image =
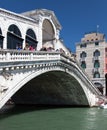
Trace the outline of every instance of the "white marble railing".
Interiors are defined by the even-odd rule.
[[[21,50],[23,51],[13,50],[0,50],[0,62],[10,62],[15,61],[13,62],[18,61],[31,61],[38,60],[36,61],[41,60],[53,60],[54,59],[55,60],[60,59],[60,53],[56,52],[49,52],[35,51],[27,51]]]
[[[0,62],[8,62],[23,61],[40,61],[40,60],[44,61],[49,60],[59,60],[61,59],[69,62],[69,60],[75,61],[74,58],[75,57],[71,57],[59,52],[53,51],[55,52],[51,52],[45,51],[47,52],[43,51],[28,51],[20,50],[22,51],[14,50],[0,50]]]

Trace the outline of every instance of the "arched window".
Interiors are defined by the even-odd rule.
[[[36,37],[36,36],[33,30],[32,29],[28,29],[26,33],[26,43],[33,46],[35,49],[37,46],[37,42],[38,44]]]
[[[100,78],[100,73],[99,72],[95,72],[93,76],[93,78]]]
[[[0,48],[3,48],[3,41],[4,37],[2,35],[2,31],[0,27]]]
[[[84,70],[86,68],[86,64],[85,61],[82,61],[81,66]]]
[[[100,51],[99,50],[95,50],[95,53],[94,51],[93,56],[98,57],[96,56],[100,56]]]
[[[23,39],[22,38],[21,33],[19,29],[16,25],[13,24],[9,26],[7,34],[7,48],[10,49],[16,49],[18,45],[19,46],[22,46]]]
[[[103,95],[103,85],[100,83],[96,82],[94,83],[95,85]]]
[[[49,47],[54,48],[55,47],[54,44],[55,37],[55,33],[52,23],[47,19],[46,18],[43,22],[43,24],[42,29],[43,27],[42,35],[42,39],[43,37],[42,42],[42,46],[46,48],[51,48]]]
[[[86,52],[82,52],[80,55],[81,58],[85,58],[87,56]]]
[[[99,68],[100,66],[100,65],[99,61],[95,61],[94,64],[94,68]]]

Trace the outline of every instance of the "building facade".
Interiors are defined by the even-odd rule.
[[[107,75],[106,77],[107,69],[107,43],[105,37],[105,35],[101,33],[95,32],[91,32],[93,33],[88,33],[84,35],[84,36],[81,40],[81,42],[76,44],[76,56],[79,63],[84,70],[88,75],[89,77],[95,85],[103,94],[103,95],[107,95],[107,87],[106,89],[107,84],[106,81],[107,77],[106,79]]]
[[[51,47],[52,48],[55,50],[61,48],[66,52],[68,52],[67,48],[65,47],[63,42],[60,39],[60,32],[62,27],[61,26],[53,11],[45,9],[39,9],[27,12],[20,14],[15,13],[4,9],[0,8],[0,48],[3,49],[14,49],[18,48],[16,47],[20,45],[23,50],[26,45],[26,44],[30,46],[31,45],[36,49],[34,50],[39,50],[44,47],[47,48]]]

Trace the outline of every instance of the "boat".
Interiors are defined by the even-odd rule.
[[[107,104],[102,103],[99,107],[102,109],[107,109]]]

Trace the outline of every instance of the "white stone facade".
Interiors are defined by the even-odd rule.
[[[36,10],[31,11],[20,14],[17,14],[0,8],[0,45],[2,49],[15,49],[16,45],[17,47],[17,41],[22,47],[23,50],[27,41],[28,44],[29,40],[31,45],[32,43],[36,45],[36,50],[40,50],[43,47],[50,47],[54,48],[54,50],[61,48],[65,49],[63,50],[67,52],[68,52],[67,48],[65,47],[63,43],[59,40],[60,34],[61,26],[55,15],[53,11],[48,10],[44,9]],[[57,45],[59,41],[60,41],[60,47]],[[30,33],[31,31],[31,35]]]

